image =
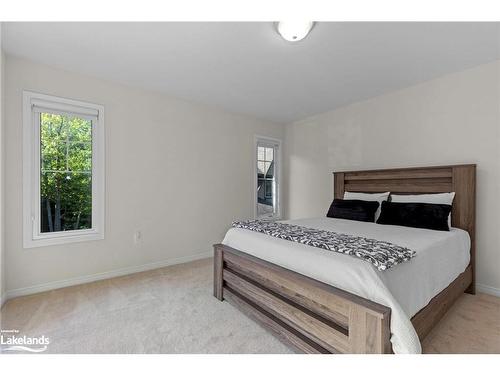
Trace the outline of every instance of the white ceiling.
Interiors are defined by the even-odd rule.
[[[272,23],[3,23],[3,45],[6,52],[65,69],[130,85],[161,91],[180,98],[216,106],[226,110],[277,122],[289,122],[388,92],[452,72],[461,70],[500,58],[500,23],[317,23],[307,38],[296,44],[287,43],[278,36]]]

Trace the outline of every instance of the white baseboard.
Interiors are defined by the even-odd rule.
[[[476,284],[476,288],[477,292],[483,293],[495,296],[500,297],[500,289],[492,287],[487,285],[481,284]]]
[[[169,266],[211,257],[213,253],[212,251],[195,254],[190,256],[181,257],[137,266],[128,267],[90,275],[57,281],[6,291],[6,292],[2,298],[2,304],[6,301],[13,298],[47,291],[91,282],[101,280],[122,276]]]

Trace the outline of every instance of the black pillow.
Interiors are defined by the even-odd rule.
[[[374,222],[375,214],[380,204],[376,201],[350,200],[334,199],[331,205],[327,214],[327,217],[369,222]]]
[[[445,231],[449,231],[448,221],[448,217],[451,211],[452,206],[445,204],[415,203],[392,202],[382,201],[381,213],[377,221],[378,224],[383,224],[404,226]]]

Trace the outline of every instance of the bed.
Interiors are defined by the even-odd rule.
[[[410,247],[418,253],[415,258],[384,272],[379,272],[370,264],[355,258],[237,228],[230,228],[222,244],[215,245],[214,268],[214,294],[217,299],[228,301],[259,322],[279,337],[304,353],[420,353],[420,342],[430,331],[463,292],[474,293],[475,230],[475,165],[448,166],[341,172],[334,172],[334,196],[341,199],[345,191],[370,193],[389,191],[399,194],[416,194],[450,192],[456,193],[452,209],[452,229],[448,232],[357,222],[339,219],[321,218],[292,221],[293,224],[389,241]]]

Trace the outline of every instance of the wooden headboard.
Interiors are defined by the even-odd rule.
[[[440,166],[353,171],[334,172],[334,198],[343,198],[344,191],[373,193],[390,191],[399,194],[417,194],[451,192],[456,192],[452,209],[452,226],[466,230],[471,238],[471,261],[473,280],[470,292],[474,293],[475,277],[475,222],[476,164],[463,165]]]

